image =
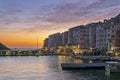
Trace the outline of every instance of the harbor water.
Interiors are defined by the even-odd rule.
[[[105,70],[62,70],[61,67],[60,63],[65,62],[63,61],[67,58],[66,57],[60,56],[40,56],[38,57],[0,57],[0,80],[120,80],[120,73],[110,74],[111,75],[106,74]],[[78,60],[74,61],[74,60],[72,61],[79,63],[84,62],[80,60]]]

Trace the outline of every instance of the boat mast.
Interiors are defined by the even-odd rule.
[[[37,51],[39,46],[38,45],[38,35],[37,38]]]

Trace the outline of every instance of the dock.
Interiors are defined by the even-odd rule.
[[[118,57],[113,57],[113,59],[112,57],[113,61],[115,61],[120,62],[120,58]]]
[[[112,58],[108,56],[85,56],[77,55],[72,56],[77,59],[85,59],[89,60],[87,59],[92,60],[107,60],[105,59],[109,60]]]
[[[61,66],[63,70],[68,70],[81,69],[98,69],[99,70],[104,69],[105,71],[105,65],[107,64],[103,63],[80,63],[82,64],[78,63],[62,63]]]

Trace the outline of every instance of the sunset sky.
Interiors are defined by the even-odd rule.
[[[103,21],[104,19],[108,19],[112,17],[114,17],[120,13],[120,0],[0,0],[0,42],[11,48],[29,48],[36,47],[37,40],[36,40],[38,35],[39,39],[39,47],[42,47],[43,43],[43,40],[50,34],[52,34],[58,32],[63,32],[74,26],[79,25],[85,24],[93,22]]]

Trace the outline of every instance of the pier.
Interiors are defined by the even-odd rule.
[[[61,66],[63,70],[67,70],[80,69],[99,69],[97,70],[105,69],[105,65],[107,64],[103,63],[91,63],[93,64],[89,63],[81,63],[83,64],[75,63],[62,63]]]
[[[0,56],[70,56],[70,54],[66,53],[65,54],[61,53],[45,53],[40,50],[0,50]]]
[[[104,60],[102,61],[107,60],[112,60],[110,56],[85,56],[77,55],[72,56],[77,59],[81,59],[94,60]]]

